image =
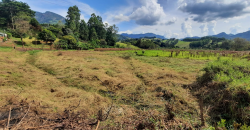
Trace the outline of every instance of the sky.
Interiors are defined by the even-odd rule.
[[[119,28],[119,33],[137,34],[152,33],[164,36],[167,38],[182,38],[186,37],[214,35],[223,32],[230,34],[234,34],[249,31],[250,29],[250,0],[18,0],[20,1],[28,3],[32,10],[42,12],[50,11],[66,17],[67,13],[68,7],[77,5],[81,12],[81,19],[83,19],[87,22],[93,12],[94,13],[102,17],[104,22],[110,25],[116,24]]]

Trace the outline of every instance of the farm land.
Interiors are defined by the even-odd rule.
[[[27,112],[29,113],[18,127],[21,128],[47,128],[53,125],[58,119],[59,124],[64,123],[69,128],[74,126],[76,128],[93,129],[97,127],[100,129],[138,129],[142,128],[153,129],[189,129],[199,128],[208,129],[213,127],[212,123],[225,123],[221,128],[234,123],[229,121],[239,120],[239,122],[249,123],[249,94],[250,78],[249,74],[250,60],[249,62],[250,55],[248,51],[243,51],[239,52],[233,51],[187,50],[165,49],[167,50],[128,50],[124,49],[123,51],[108,49],[81,51],[65,51],[61,50],[47,51],[36,50],[24,51],[17,51],[10,47],[0,47],[0,87],[1,85],[0,97],[1,111],[8,117],[10,106],[16,108],[17,115],[14,115],[13,119],[21,120]],[[244,125],[239,125],[239,127],[247,127]]]
[[[247,24],[230,22],[234,16],[222,17],[225,21],[219,20],[213,6],[208,6],[214,2],[190,2],[187,6],[182,6],[183,2],[177,2],[180,10],[189,14],[190,16],[178,14],[178,23],[175,18],[169,21],[161,15],[166,11],[157,0],[140,1],[140,5],[135,8],[131,14],[118,15],[119,11],[113,12],[109,18],[109,12],[105,13],[98,9],[91,9],[87,12],[77,6],[81,1],[68,8],[67,15],[61,11],[64,16],[48,11],[42,13],[32,10],[27,3],[14,0],[1,0],[0,6],[0,130],[34,130],[39,129],[72,130],[154,130],[250,130],[250,46],[249,37],[250,31],[238,33],[238,31],[248,30]],[[210,8],[204,9],[210,12],[215,12],[211,15],[202,15],[205,21],[195,20],[200,19],[198,13],[188,11],[192,4],[200,6],[204,3]],[[225,10],[230,9],[233,3],[222,2],[213,4]],[[51,8],[64,9],[57,5],[50,5],[45,8],[41,7],[44,11]],[[106,3],[105,10],[114,3],[125,4],[119,1]],[[242,1],[234,4],[241,5],[247,3]],[[145,12],[140,9],[150,8],[151,10]],[[222,33],[215,35],[209,35],[218,31]],[[202,32],[197,32],[199,24]],[[175,26],[171,31],[168,25]],[[191,25],[191,20],[198,22]],[[91,10],[98,13],[89,14]],[[236,30],[241,24],[242,29]],[[217,8],[218,13],[224,13]],[[224,21],[224,27],[219,25]],[[144,32],[138,35],[134,32]],[[101,4],[102,0],[94,4]],[[108,23],[117,23],[121,28],[114,24]],[[248,20],[238,19],[243,22]],[[42,1],[34,1],[39,4]],[[181,20],[179,16],[185,16]],[[158,35],[164,32],[164,36]],[[86,15],[83,20],[82,14]],[[110,21],[113,16],[114,22]],[[179,23],[180,29],[176,28]],[[194,18],[193,14],[198,14]]]

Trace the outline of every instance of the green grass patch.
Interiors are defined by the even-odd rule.
[[[141,49],[140,48],[133,45],[128,45],[124,43],[117,42],[116,45],[123,46],[125,48],[137,49]]]
[[[206,75],[200,78],[201,81],[199,82],[205,82],[202,80],[208,80],[207,76],[208,74],[211,79],[211,80],[217,82],[222,83],[226,83],[227,85],[227,87],[234,88],[232,89],[238,88],[246,90],[250,90],[250,62],[246,60],[248,59],[243,59],[241,60],[233,60],[235,61],[227,60],[217,60],[213,62],[211,62],[203,69],[206,73],[207,75]]]
[[[9,52],[13,50],[13,48],[11,47],[1,47],[0,45],[0,52]]]
[[[41,52],[41,50],[31,50],[33,51],[29,51],[27,52],[31,55],[34,55],[38,53],[39,52]]]
[[[177,46],[181,48],[189,48],[189,46],[190,42],[181,41],[179,40],[177,44],[174,46]]]
[[[217,60],[219,58],[223,60],[227,60],[232,59],[232,56],[222,57],[218,55],[220,54],[216,54],[212,52],[200,52],[197,54],[198,53],[194,50],[190,51],[179,51],[179,53],[178,54],[178,50],[174,50],[173,48],[173,52],[172,52],[168,50],[139,50],[133,51],[135,50],[129,50],[125,52],[137,52],[137,56],[157,57],[169,57],[174,58],[189,59],[206,60]]]

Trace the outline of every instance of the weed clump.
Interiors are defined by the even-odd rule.
[[[250,125],[250,119],[249,121],[250,113],[249,115],[250,109],[249,103],[250,101],[250,95],[249,91],[250,83],[250,65],[248,61],[228,61],[218,60],[209,64],[202,70],[206,72],[201,76],[197,78],[197,82],[193,86],[192,90],[196,96],[204,101],[204,105],[207,107],[211,106],[211,109],[209,109],[208,114],[210,117],[210,122],[215,123],[222,119],[226,119],[226,126],[228,127],[235,122],[243,124]]]

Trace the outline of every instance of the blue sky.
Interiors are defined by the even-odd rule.
[[[69,6],[77,5],[81,11],[81,19],[88,21],[91,13],[95,13],[103,18],[103,21],[109,23],[110,25],[115,24],[119,27],[119,33],[132,33],[136,34],[152,32],[153,33],[165,36],[167,38],[183,38],[189,36],[199,36],[212,35],[224,32],[233,34],[248,31],[250,28],[250,0],[19,0],[28,3],[33,10],[41,12],[50,11],[61,15],[65,17],[67,14],[67,10]]]

